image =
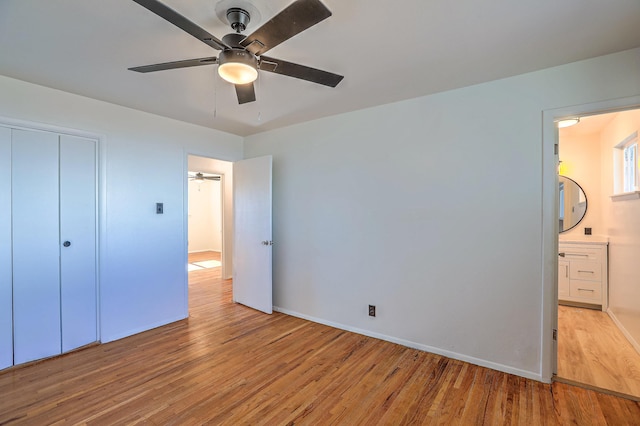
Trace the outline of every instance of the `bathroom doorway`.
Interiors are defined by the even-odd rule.
[[[640,108],[607,113],[581,116],[575,125],[558,129],[559,155],[559,181],[566,196],[570,184],[577,191],[573,203],[566,198],[558,204],[565,209],[557,215],[561,221],[558,250],[558,293],[557,380],[640,400],[640,289],[637,285],[640,280],[640,272],[632,258],[637,260],[640,250],[640,187],[624,187],[624,179],[633,179],[632,173],[640,173],[640,164],[634,150],[640,125]],[[575,211],[581,218],[573,218]],[[630,164],[636,168],[635,172],[630,169]]]

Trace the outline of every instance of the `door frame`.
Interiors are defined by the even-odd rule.
[[[106,234],[106,212],[107,205],[106,194],[106,135],[61,126],[0,116],[0,126],[22,130],[39,131],[90,139],[96,142],[95,157],[95,189],[96,197],[95,201],[96,225],[95,230],[96,270],[95,274],[96,292],[96,342],[101,343],[101,271],[102,257],[106,251],[106,239],[100,237]]]
[[[554,121],[569,117],[595,115],[632,109],[640,107],[640,95],[598,102],[543,110],[542,131],[542,251],[542,291],[543,301],[542,305],[541,360],[541,379],[546,382],[551,382],[557,373],[557,341],[553,339],[553,331],[558,329],[558,234],[559,221],[558,200],[558,154],[556,147],[559,142],[559,133]]]

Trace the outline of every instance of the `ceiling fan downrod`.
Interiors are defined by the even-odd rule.
[[[231,28],[239,34],[245,30],[250,21],[250,16],[248,12],[243,9],[239,8],[230,8],[227,12],[227,18],[231,26]]]

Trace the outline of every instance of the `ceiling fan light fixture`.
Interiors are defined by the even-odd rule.
[[[257,70],[249,65],[243,63],[229,62],[219,67],[218,72],[223,79],[234,84],[247,84],[257,80]]]
[[[249,52],[238,49],[232,49],[221,52],[218,61],[219,61],[218,74],[225,80],[233,84],[243,85],[251,83],[256,80],[258,76],[257,67],[257,60],[255,56]]]

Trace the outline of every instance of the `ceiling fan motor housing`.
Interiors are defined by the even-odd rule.
[[[236,33],[231,33],[222,37],[222,41],[228,45],[234,48],[238,48],[243,49],[245,48],[240,44],[246,37],[244,35]]]
[[[258,68],[258,60],[256,56],[249,52],[241,48],[237,48],[233,47],[235,48],[225,50],[220,53],[218,59],[218,64],[223,65],[226,63],[241,63],[246,64],[254,68]]]

